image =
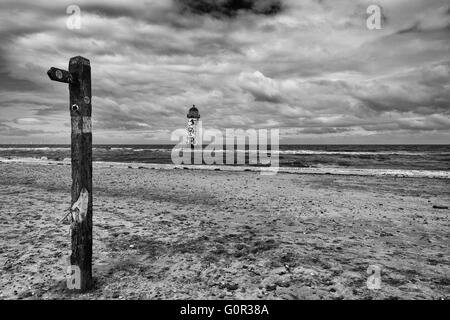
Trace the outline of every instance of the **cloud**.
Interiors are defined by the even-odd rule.
[[[271,79],[266,77],[259,71],[256,71],[252,73],[246,73],[244,72],[240,74],[238,80],[241,87],[252,94],[256,101],[279,102],[282,100],[281,94],[279,86],[276,82]]]
[[[24,129],[16,127],[11,126],[7,124],[0,122],[0,131],[2,136],[5,137],[9,138],[14,137],[20,137],[33,135],[37,135],[45,133],[47,133],[43,130],[30,129],[28,128]]]
[[[204,0],[176,0],[175,2],[182,13],[188,12],[196,14],[206,14],[217,18],[234,17],[241,13],[249,13],[265,15],[273,15],[279,13],[282,9],[282,3],[278,0]]]
[[[67,85],[50,81],[45,73],[49,67],[67,68],[69,57],[82,55],[90,59],[92,67],[93,117],[96,140],[105,143],[126,142],[145,143],[168,141],[171,130],[184,127],[186,110],[194,103],[199,107],[204,126],[218,128],[281,128],[282,136],[293,141],[307,135],[314,141],[327,142],[339,137],[340,142],[388,141],[400,135],[399,141],[446,141],[450,135],[448,124],[450,99],[449,6],[446,0],[378,0],[384,16],[381,30],[367,30],[366,23],[368,1],[317,1],[313,0],[253,1],[134,1],[126,4],[121,1],[85,0],[76,1],[81,9],[81,29],[70,30],[66,26],[66,8],[73,1],[27,0],[19,1],[3,0],[0,15],[0,100],[0,142],[30,141],[69,142],[68,95]]]

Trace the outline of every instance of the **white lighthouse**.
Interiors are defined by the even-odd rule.
[[[191,147],[197,145],[198,141],[198,122],[200,118],[200,115],[198,109],[197,109],[194,104],[189,110],[187,116],[188,120],[187,131],[187,144],[191,145]]]

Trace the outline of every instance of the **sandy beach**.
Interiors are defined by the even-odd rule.
[[[14,163],[0,163],[0,299],[413,299],[448,299],[450,295],[449,219],[450,179],[354,176],[281,173],[266,177],[256,172],[233,172],[208,170],[158,169],[139,167],[94,167],[94,290],[85,294],[74,294],[66,290],[65,271],[66,259],[70,252],[69,224],[61,221],[70,204],[70,164],[50,165]],[[372,264],[381,267],[381,287],[377,290],[367,289],[368,269]]]

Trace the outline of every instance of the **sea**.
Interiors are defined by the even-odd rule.
[[[394,170],[398,172],[416,170],[430,173],[439,171],[445,175],[450,175],[450,145],[343,145],[302,145],[287,144],[278,146],[280,150],[272,152],[278,154],[280,168],[340,169],[367,169],[373,172],[379,170]],[[103,144],[105,145],[93,145],[93,161],[100,162],[115,163],[172,164],[171,154],[174,145],[163,144],[127,145]],[[38,144],[2,144],[0,148],[0,161],[17,161],[33,159],[35,161],[70,161],[71,151],[70,145]],[[234,153],[243,152],[234,150]],[[248,149],[246,154],[248,162]],[[230,165],[239,166],[234,163]]]

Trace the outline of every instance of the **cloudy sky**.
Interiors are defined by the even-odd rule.
[[[91,60],[92,71],[94,143],[154,143],[169,142],[172,130],[185,127],[187,110],[193,103],[199,107],[204,127],[219,128],[280,128],[281,142],[304,143],[450,143],[450,6],[448,0],[304,0],[237,0],[108,1],[0,0],[0,143],[68,143],[70,139],[67,85],[49,80],[45,72],[52,66],[67,69],[69,57],[81,55]],[[382,9],[381,30],[369,30],[366,25],[367,6],[377,3]],[[81,29],[67,28],[67,7],[74,4],[81,8]]]

